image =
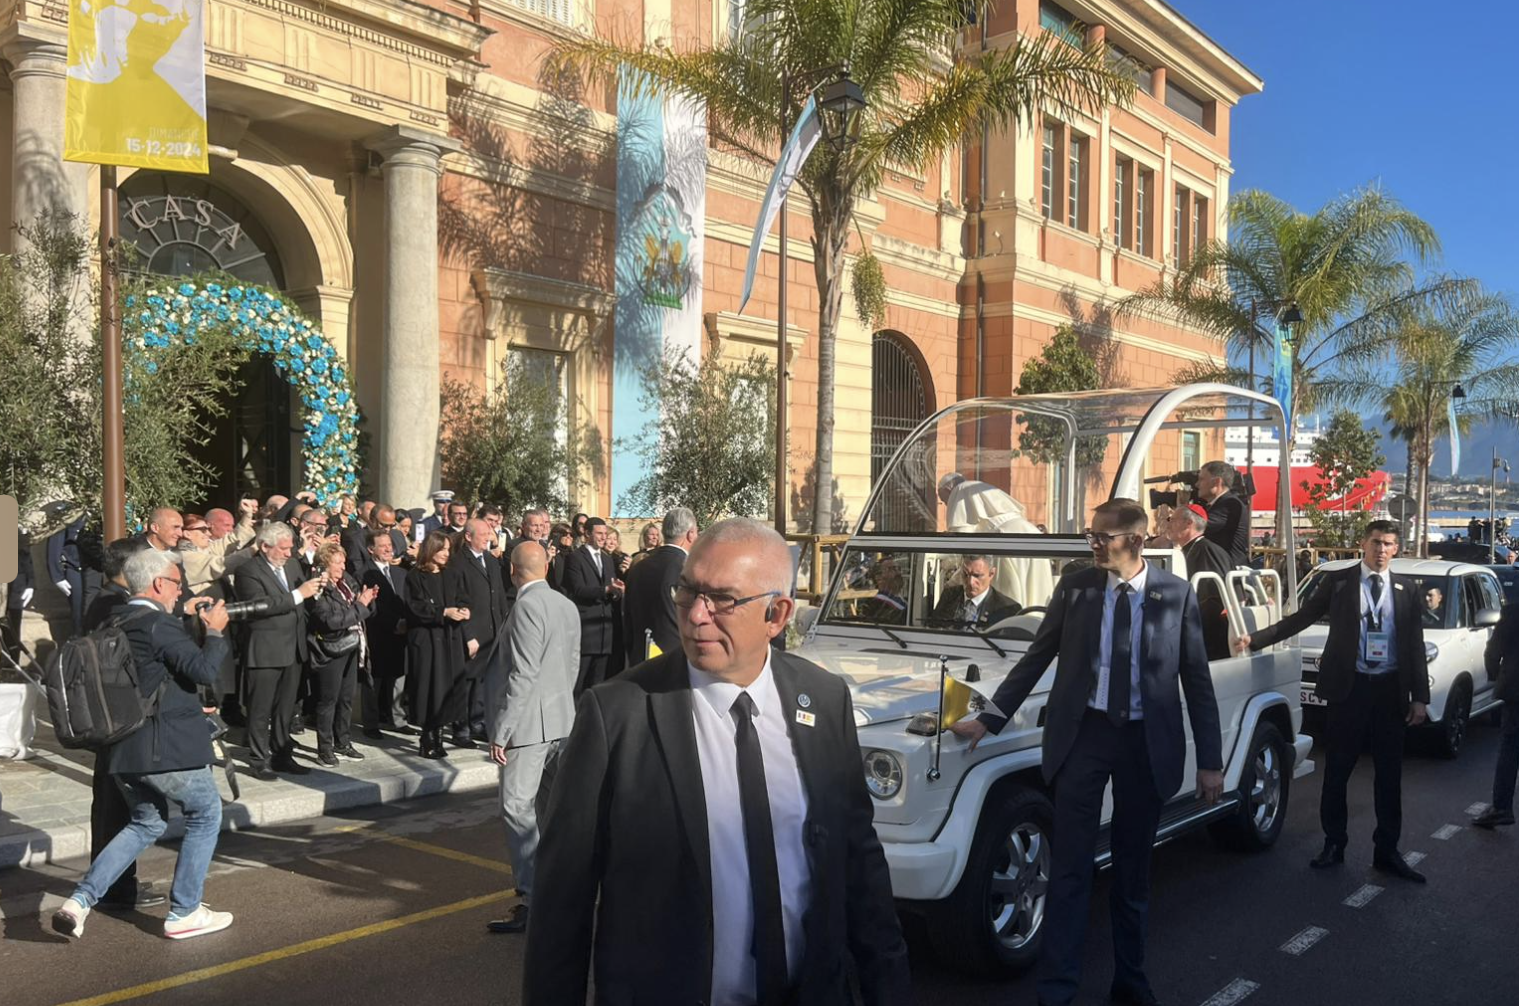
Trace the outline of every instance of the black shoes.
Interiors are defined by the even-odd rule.
[[[344,758],[357,761],[363,760],[365,756],[360,752],[350,743],[343,747],[336,749],[336,754]]]
[[[1490,830],[1500,826],[1511,826],[1515,824],[1515,817],[1512,809],[1503,810],[1494,806],[1490,806],[1472,820],[1473,826]]]
[[[139,885],[134,898],[125,898],[108,896],[100,900],[95,907],[102,910],[113,911],[141,911],[161,906],[168,900],[166,895],[150,890],[150,884]]]
[[[1122,986],[1115,984],[1110,990],[1110,1001],[1127,1006],[1160,1006],[1153,992],[1147,985],[1142,987],[1128,986]]]
[[[318,762],[322,765],[328,767],[335,767],[340,763],[334,752],[327,750],[323,750],[318,753]]]
[[[363,736],[371,740],[382,740],[384,736],[379,728],[365,728],[362,732]]]
[[[419,747],[419,753],[421,757],[436,760],[446,759],[448,756],[442,741],[441,730],[424,730],[420,732]]]
[[[267,765],[259,765],[253,769],[252,773],[255,778],[264,781],[277,781],[279,777],[272,767]]]
[[[1427,882],[1427,877],[1407,864],[1399,852],[1393,850],[1386,853],[1379,851],[1374,855],[1373,868],[1379,871],[1414,883],[1423,884]]]
[[[529,919],[529,906],[525,904],[519,904],[514,906],[506,918],[488,922],[487,927],[490,932],[497,933],[521,933],[526,931]]]
[[[270,764],[270,768],[277,772],[292,775],[305,775],[311,772],[310,767],[299,763],[291,756],[275,758]]]
[[[1309,866],[1314,869],[1324,869],[1344,864],[1344,846],[1327,840],[1321,853],[1310,861]]]

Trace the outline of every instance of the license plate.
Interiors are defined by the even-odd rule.
[[[1300,701],[1302,705],[1323,706],[1327,706],[1327,701],[1322,699],[1316,695],[1316,691],[1303,689],[1300,692]]]

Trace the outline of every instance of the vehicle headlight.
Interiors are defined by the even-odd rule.
[[[1439,649],[1437,645],[1426,641],[1424,645],[1425,649],[1427,663],[1433,663],[1439,655]]]
[[[887,750],[873,749],[865,752],[863,756],[863,767],[867,787],[873,797],[883,800],[891,799],[900,791],[903,781],[903,767],[897,756]]]

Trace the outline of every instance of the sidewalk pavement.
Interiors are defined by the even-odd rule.
[[[486,751],[450,748],[448,760],[426,760],[417,754],[416,738],[388,732],[379,742],[364,738],[355,728],[355,744],[366,757],[360,762],[345,760],[334,770],[317,765],[311,746],[299,747],[296,758],[313,769],[309,775],[263,782],[242,771],[246,748],[232,747],[242,799],[234,803],[222,768],[212,768],[224,800],[223,825],[224,830],[243,830],[304,819],[338,811],[447,792],[456,793],[492,789],[498,785],[498,770]],[[28,867],[89,855],[92,753],[59,749],[47,723],[38,721],[37,753],[27,761],[0,761],[0,871],[15,866]],[[183,822],[176,814],[171,821],[167,837],[179,837]],[[315,744],[315,732],[310,729],[296,740]]]

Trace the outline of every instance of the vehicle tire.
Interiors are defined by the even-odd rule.
[[[1255,728],[1236,794],[1239,804],[1235,813],[1208,826],[1210,834],[1223,847],[1249,852],[1265,851],[1275,844],[1284,827],[1293,768],[1294,753],[1274,724],[1262,720]]]
[[[1047,795],[1028,786],[1016,786],[985,806],[962,878],[950,897],[935,906],[929,920],[930,936],[936,955],[943,963],[984,975],[1025,971],[1037,960],[1042,936],[1044,911],[1052,865],[1050,839],[1053,828],[1053,807]]]
[[[1463,748],[1469,721],[1472,698],[1472,687],[1469,679],[1462,677],[1453,684],[1445,704],[1444,717],[1431,728],[1436,731],[1435,748],[1439,756],[1449,760],[1457,758]]]

